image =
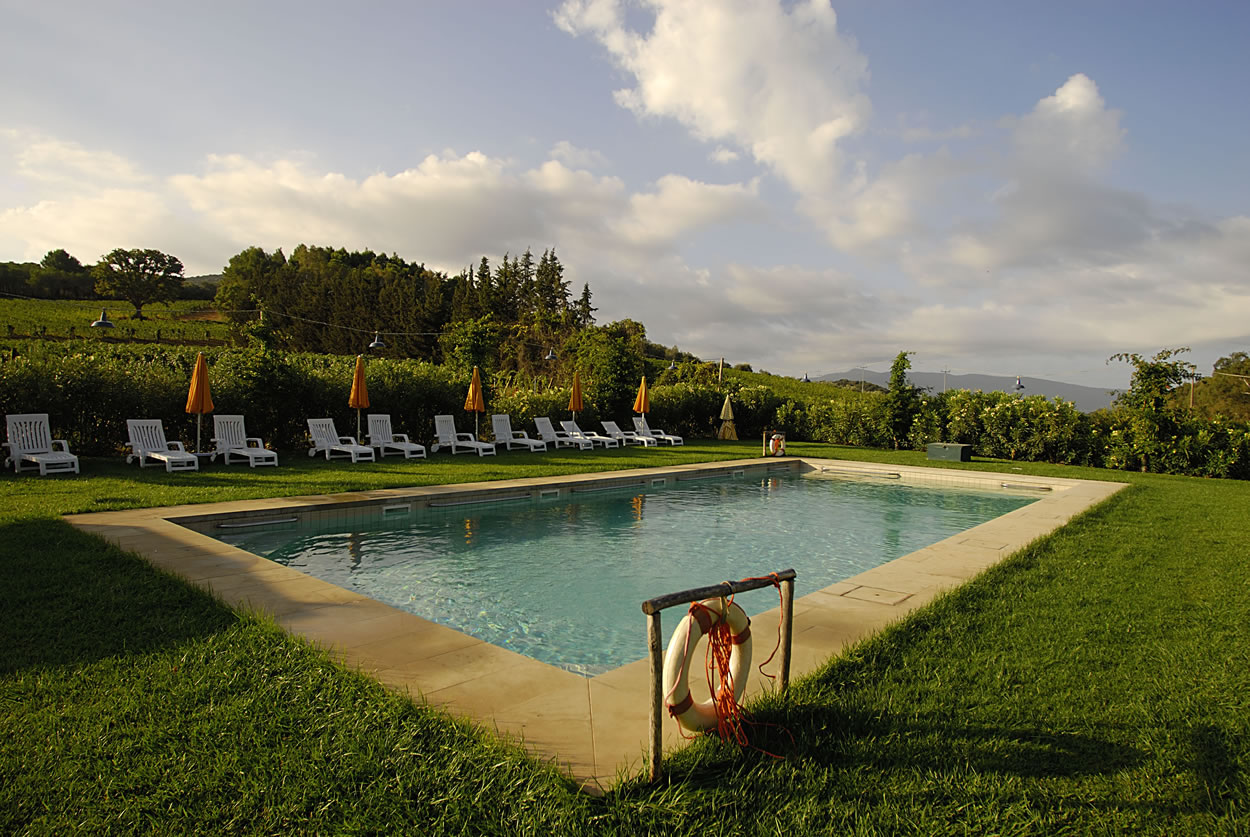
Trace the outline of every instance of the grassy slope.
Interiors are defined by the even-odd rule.
[[[829,382],[819,381],[812,381],[805,383],[800,380],[766,373],[741,371],[727,368],[724,372],[724,376],[727,381],[738,381],[744,386],[766,386],[782,397],[802,403],[820,399],[839,401],[860,394],[858,390],[836,386]]]
[[[89,478],[0,478],[0,567],[0,831],[109,830],[523,832],[701,833],[713,822],[719,833],[834,832],[885,833],[1244,833],[1248,827],[1246,770],[1250,768],[1250,591],[1235,523],[1250,513],[1250,484],[1005,463],[972,463],[969,467],[1128,480],[1132,489],[797,685],[788,699],[758,705],[753,742],[785,759],[704,740],[668,761],[668,778],[655,789],[631,783],[599,800],[578,795],[563,778],[486,735],[394,696],[251,616],[239,616],[134,558],[71,529],[50,515],[84,509],[553,473],[586,466],[588,457],[511,455],[492,461],[449,460],[364,467],[288,461],[275,475],[236,470],[174,476],[88,461]],[[707,444],[680,451],[595,455],[596,467],[740,456],[755,447]],[[797,452],[929,465],[918,455],[795,444]]]
[[[15,336],[31,336],[41,327],[46,327],[48,335],[67,337],[72,327],[77,337],[92,340],[100,338],[120,339],[126,337],[126,329],[133,329],[135,338],[154,339],[158,329],[167,342],[181,336],[189,340],[201,340],[207,331],[211,339],[228,339],[230,330],[226,323],[202,317],[207,312],[213,314],[210,301],[199,300],[177,300],[169,305],[151,304],[144,307],[145,320],[132,320],[133,306],[121,301],[60,300],[0,299],[0,337],[8,332],[6,326],[13,326]],[[97,319],[102,308],[108,311],[110,321],[116,324],[111,331],[92,329],[89,324]]]

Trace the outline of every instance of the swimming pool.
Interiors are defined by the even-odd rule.
[[[216,535],[223,541],[401,609],[569,671],[593,676],[644,656],[646,649],[640,601],[666,592],[795,567],[801,592],[818,589],[926,546],[1033,501],[1035,496],[893,484],[889,482],[749,474],[650,487],[594,489],[583,494],[426,509],[344,526],[307,524]],[[776,593],[768,590],[741,595],[737,601],[751,614],[776,605]]]

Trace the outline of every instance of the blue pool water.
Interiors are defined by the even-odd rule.
[[[646,630],[640,602],[658,595],[789,568],[797,570],[796,596],[803,595],[931,544],[1035,500],[1002,492],[972,492],[866,481],[771,476],[686,482],[650,490],[630,488],[559,499],[424,510],[350,531],[326,531],[303,526],[222,536],[222,540],[319,578],[536,659],[588,676],[646,656]],[[740,594],[736,600],[752,615],[778,605],[775,589]],[[674,629],[680,610],[666,612],[665,631]]]

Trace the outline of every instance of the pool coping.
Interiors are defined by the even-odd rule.
[[[545,664],[272,562],[199,532],[224,519],[259,522],[292,512],[303,516],[369,514],[384,504],[432,505],[507,499],[542,491],[641,486],[660,478],[677,480],[692,474],[785,471],[828,477],[1039,492],[1040,500],[944,540],[824,588],[804,593],[800,577],[796,588],[791,677],[806,675],[841,651],[963,583],[1125,487],[1119,483],[788,456],[783,459],[751,459],[549,477],[240,501],[65,516],[72,526],[97,535],[206,590],[230,606],[264,612],[288,631],[316,643],[345,665],[363,671],[387,686],[517,739],[535,756],[552,761],[588,790],[601,790],[644,768],[649,729],[649,663],[645,658],[591,678]],[[753,618],[759,637],[773,637],[780,612],[775,608]],[[685,744],[674,722],[664,728],[665,750]],[[772,686],[756,675],[749,681],[748,698]],[[639,633],[645,637],[646,623],[639,610]]]

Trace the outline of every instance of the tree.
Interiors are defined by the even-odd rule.
[[[913,352],[904,351],[899,353],[892,364],[885,408],[888,428],[896,450],[900,447],[900,443],[906,441],[916,417],[920,411],[920,389],[910,384],[907,378],[907,373],[911,366],[909,357]]]
[[[1138,457],[1142,471],[1149,471],[1153,462],[1158,462],[1166,441],[1177,436],[1180,423],[1179,409],[1169,403],[1171,394],[1194,376],[1196,368],[1192,363],[1172,359],[1178,355],[1190,351],[1187,346],[1174,349],[1162,349],[1149,362],[1137,353],[1117,353],[1107,360],[1129,362],[1133,367],[1129,390],[1120,393],[1115,403],[1129,415],[1132,450]]]
[[[1214,363],[1212,377],[1191,379],[1191,386],[1174,393],[1172,400],[1178,406],[1188,407],[1192,391],[1195,414],[1209,420],[1219,416],[1240,421],[1250,421],[1250,355],[1239,350],[1219,359]]]
[[[583,286],[582,294],[574,306],[575,325],[580,328],[588,328],[594,324],[594,319],[593,315],[598,309],[591,305],[592,295],[588,283]]]
[[[566,344],[566,352],[572,356],[577,367],[582,373],[585,396],[603,416],[626,414],[629,410],[645,368],[643,357],[636,345],[632,345],[622,330],[614,331],[608,328],[595,327],[575,333]]]
[[[96,292],[105,298],[121,298],[135,307],[135,319],[142,319],[142,307],[149,303],[168,303],[175,298],[184,281],[184,267],[178,258],[153,249],[124,249],[118,248],[103,257],[94,269]]]
[[[63,249],[48,251],[40,262],[40,266],[46,269],[73,274],[82,273],[87,270],[80,261]]]

